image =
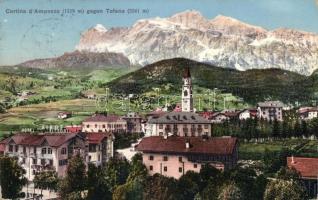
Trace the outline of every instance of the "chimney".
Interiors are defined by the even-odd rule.
[[[185,146],[186,144],[186,149],[189,149],[190,147],[190,141],[188,140],[186,140]]]
[[[292,158],[291,164],[295,164],[294,158],[293,154],[291,158]]]

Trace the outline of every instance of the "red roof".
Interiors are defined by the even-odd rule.
[[[11,141],[12,141],[16,144],[21,145],[26,145],[37,146],[42,144],[43,142],[47,142],[49,146],[56,147],[57,147],[63,144],[69,140],[79,135],[77,134],[57,133],[51,134],[53,133],[47,133],[36,135],[29,134],[25,133],[21,134],[17,134],[6,140],[5,144],[6,144]]]
[[[77,133],[81,131],[82,130],[82,126],[81,125],[78,125],[74,126],[66,126],[64,127],[67,132],[73,133]]]
[[[106,115],[108,116],[100,114],[96,114],[84,120],[84,122],[115,122],[121,120],[121,117],[116,115]]]
[[[295,168],[301,174],[302,178],[313,179],[317,179],[318,173],[318,158],[314,158],[296,157],[287,157],[287,163],[288,167],[293,168]]]
[[[106,138],[111,136],[111,134],[109,133],[104,133],[100,132],[102,133],[96,132],[98,133],[86,133],[86,141],[87,139],[88,143],[93,144],[98,144],[102,142],[102,140]]]
[[[153,136],[151,137],[147,137],[142,139],[142,141],[138,144],[137,149],[139,151],[153,153],[160,153],[193,154],[209,154],[228,155],[233,153],[235,149],[237,143],[237,139],[232,137],[226,138],[221,137],[217,138],[211,138],[204,140],[199,137],[185,137],[171,136],[166,139],[161,136]],[[190,144],[190,148],[186,148],[186,143],[188,140]]]

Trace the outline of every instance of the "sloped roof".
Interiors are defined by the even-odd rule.
[[[259,102],[257,105],[257,106],[262,107],[283,107],[284,105],[282,102],[278,101],[266,101],[264,102]]]
[[[156,124],[186,124],[184,123],[190,124],[194,124],[198,123],[205,124],[210,124],[211,122],[203,117],[195,113],[191,112],[170,112],[163,115],[158,118],[153,118],[148,121],[149,123]]]
[[[151,153],[159,153],[192,154],[199,154],[228,155],[233,153],[235,149],[237,143],[237,139],[232,137],[226,138],[220,138],[222,137],[215,138],[211,138],[204,140],[199,137],[187,137],[171,136],[166,139],[161,136],[154,136],[148,137],[142,139],[140,143],[138,144],[137,149],[139,151]],[[190,148],[186,148],[186,144],[187,140],[190,144]]]
[[[120,121],[122,120],[120,116],[114,115],[106,115],[108,116],[100,114],[96,114],[92,116],[85,119],[83,122],[113,122]]]
[[[317,179],[318,173],[318,158],[314,158],[298,157],[287,157],[287,163],[288,167],[293,168],[295,168],[301,174],[302,178],[315,179]]]
[[[14,135],[4,142],[7,144],[11,141],[12,141],[16,144],[21,145],[25,145],[38,146],[42,144],[46,141],[47,142],[49,146],[56,147],[57,147],[63,144],[69,140],[80,135],[76,134],[60,133],[53,133],[55,134],[49,133],[45,133],[37,135],[25,133],[21,133],[19,134]]]
[[[110,137],[113,135],[110,133],[94,132],[90,132],[92,133],[86,133],[86,141],[87,139],[88,143],[93,144],[98,144],[102,142],[102,140],[103,140],[108,137]]]
[[[82,130],[82,126],[81,125],[78,125],[74,126],[66,126],[64,127],[67,132],[73,133],[77,133],[81,131]]]

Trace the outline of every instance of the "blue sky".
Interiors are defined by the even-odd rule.
[[[108,28],[118,26],[130,26],[137,20],[142,18],[161,17],[167,17],[179,12],[191,9],[200,11],[207,18],[213,18],[217,15],[220,14],[236,18],[245,22],[263,27],[267,29],[272,29],[283,27],[318,33],[318,0],[26,0],[0,0],[0,65],[9,65],[16,64],[31,59],[59,56],[65,52],[73,51],[75,46],[79,40],[81,32],[99,23]],[[76,14],[22,14],[6,13],[19,8],[27,11],[30,9],[64,9],[66,8],[78,10],[79,9],[127,9],[131,8],[142,9],[148,9],[150,13],[128,14]]]

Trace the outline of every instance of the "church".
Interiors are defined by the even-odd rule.
[[[193,94],[192,81],[189,67],[185,69],[183,76],[182,97],[181,108],[181,112],[174,111],[166,113],[157,118],[153,118],[149,119],[147,123],[147,127],[146,136],[163,136],[168,135],[183,136],[187,137],[188,136],[206,136],[211,137],[211,127],[212,125],[210,121],[200,116],[194,112],[193,101]]]

